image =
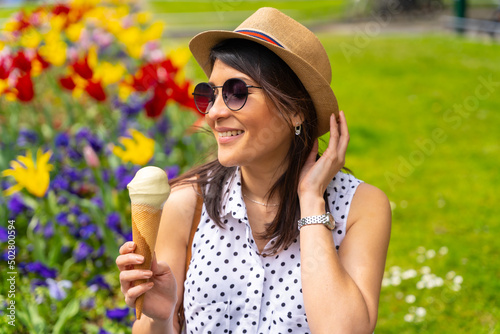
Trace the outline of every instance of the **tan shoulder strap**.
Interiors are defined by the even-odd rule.
[[[203,200],[199,186],[196,187],[197,196],[195,209],[193,218],[188,242],[187,246],[187,250],[185,266],[185,273],[187,273],[192,255],[192,245],[195,233],[198,227],[200,220],[203,202]],[[181,330],[185,324],[184,309],[181,302],[178,312],[178,318]]]
[[[185,273],[188,273],[187,272],[192,255],[192,244],[194,237],[194,235],[198,227],[200,220],[203,202],[203,199],[200,192],[200,194],[198,194],[196,203],[195,210],[192,223],[191,228],[189,239],[187,246],[187,253],[185,267]],[[199,191],[199,186],[198,189]]]

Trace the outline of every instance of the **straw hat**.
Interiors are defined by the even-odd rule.
[[[265,46],[286,62],[299,78],[307,90],[313,101],[318,118],[318,136],[329,131],[329,117],[333,113],[338,117],[338,106],[336,98],[330,86],[332,73],[329,60],[325,50],[318,38],[306,27],[274,8],[265,7],[258,10],[237,27],[234,31],[214,30],[203,32],[193,37],[189,44],[191,52],[208,77],[210,76],[212,70],[209,58],[212,47],[224,40],[234,38],[250,40]]]

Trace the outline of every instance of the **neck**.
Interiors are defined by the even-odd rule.
[[[268,198],[269,192],[272,187],[285,170],[282,168],[278,169],[266,170],[259,168],[251,168],[243,165],[241,168],[242,190],[245,195],[252,200],[264,203],[275,204],[280,202],[279,194],[274,194],[272,198]]]

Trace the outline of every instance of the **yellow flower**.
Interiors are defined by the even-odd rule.
[[[37,152],[36,164],[32,157],[31,149],[27,151],[25,156],[18,156],[17,159],[10,162],[11,169],[4,170],[1,176],[11,176],[16,180],[17,184],[4,191],[4,196],[9,196],[25,188],[30,193],[38,197],[43,197],[48,189],[50,180],[49,172],[54,167],[48,162],[52,154],[50,150],[44,153],[39,148]]]
[[[24,31],[20,39],[20,43],[22,47],[36,49],[42,40],[42,37],[40,33],[35,29],[31,27]]]
[[[103,85],[106,86],[119,82],[123,77],[126,72],[125,66],[119,63],[115,65],[108,62],[100,62],[95,69],[93,78],[97,80],[102,80]]]
[[[0,94],[1,94],[9,87],[8,84],[7,80],[0,79]]]
[[[159,40],[162,36],[164,25],[162,22],[156,21],[158,22],[155,22],[148,28],[144,31],[142,36],[145,42],[157,40]]]
[[[154,140],[147,137],[138,131],[134,129],[129,129],[129,134],[130,132],[133,138],[123,137],[118,138],[120,142],[125,148],[125,150],[120,147],[114,146],[112,150],[114,154],[120,158],[124,162],[132,162],[133,164],[144,165],[150,161],[153,156],[154,152]]]
[[[119,41],[124,44],[126,48],[129,55],[134,58],[139,59],[142,53],[143,40],[141,36],[142,32],[140,28],[134,26],[129,28],[121,30],[116,36]]]
[[[52,37],[48,39],[46,37],[46,45],[41,46],[39,50],[41,56],[48,62],[56,66],[61,66],[65,63],[66,59],[66,55],[67,45],[62,40]]]
[[[70,41],[75,42],[77,42],[80,37],[82,32],[84,28],[85,27],[83,23],[79,22],[80,23],[71,24],[66,30],[66,35]]]
[[[173,65],[179,69],[175,76],[174,80],[178,85],[182,84],[185,80],[186,75],[184,69],[186,65],[191,57],[191,53],[188,47],[179,47],[169,53],[168,57],[172,62]]]
[[[133,87],[131,87],[131,83],[133,82],[132,76],[128,75],[123,81],[119,83],[118,88],[118,94],[120,101],[125,102],[134,91]]]
[[[152,16],[150,12],[142,11],[143,12],[138,12],[136,15],[136,20],[138,24],[143,25],[144,25],[151,20],[151,16]]]

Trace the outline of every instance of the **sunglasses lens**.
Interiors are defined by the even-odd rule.
[[[206,114],[210,108],[213,104],[214,98],[214,92],[212,87],[207,83],[200,83],[195,87],[193,95],[195,103],[197,107],[200,112]]]
[[[240,110],[245,104],[248,96],[248,89],[245,82],[240,79],[228,79],[224,84],[222,88],[222,92],[224,100],[228,108],[234,111]]]

